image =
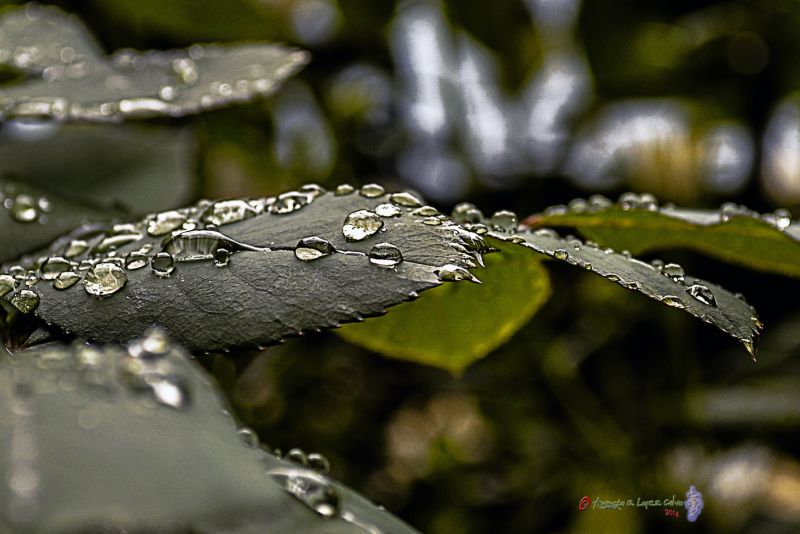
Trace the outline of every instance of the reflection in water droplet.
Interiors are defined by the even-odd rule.
[[[155,274],[162,277],[166,277],[173,273],[175,261],[171,254],[167,252],[159,252],[151,261],[151,267]]]
[[[386,218],[397,217],[401,215],[402,211],[396,206],[392,204],[388,203],[378,205],[375,209],[375,213],[382,217]]]
[[[389,243],[379,243],[371,248],[368,254],[369,261],[373,264],[384,267],[394,267],[403,261],[403,257],[399,248]]]
[[[40,269],[41,277],[46,280],[54,280],[59,274],[69,270],[71,266],[70,262],[62,257],[54,256],[49,258],[41,265]]]
[[[422,205],[422,201],[414,195],[408,192],[398,192],[390,195],[389,199],[393,203],[401,206],[414,208]]]
[[[139,251],[135,251],[128,254],[125,259],[125,267],[130,270],[134,270],[142,268],[146,266],[149,260],[147,255]]]
[[[685,309],[686,305],[681,299],[675,296],[669,295],[662,298],[660,301],[667,305],[673,307],[680,309]]]
[[[696,283],[685,289],[690,295],[705,304],[715,307],[717,306],[715,297],[712,291],[706,286],[702,284]]]
[[[312,471],[293,469],[274,469],[268,472],[271,479],[286,491],[308,506],[321,516],[331,518],[339,515],[339,497],[334,487],[322,476]]]
[[[122,268],[112,263],[103,262],[97,264],[86,273],[84,280],[84,288],[88,294],[100,297],[110,295],[117,292],[124,287],[127,282],[127,276]]]
[[[668,263],[663,266],[661,273],[673,280],[673,282],[680,284],[684,283],[685,272],[683,268],[678,264],[674,263]]]
[[[569,256],[568,252],[564,249],[556,249],[553,255],[556,259],[561,260],[567,260]]]
[[[147,377],[147,381],[152,389],[153,396],[158,403],[177,409],[185,408],[189,402],[189,391],[185,384],[179,379],[173,376],[155,375]]]
[[[69,271],[60,273],[53,282],[53,286],[55,289],[62,290],[67,289],[71,287],[77,283],[82,278],[79,274]]]
[[[1,297],[12,291],[16,288],[16,282],[13,276],[9,275],[0,275],[0,297]]]
[[[32,312],[38,307],[40,300],[39,295],[33,291],[28,289],[23,289],[12,295],[10,300],[11,304],[17,308],[21,312],[26,314]]]
[[[343,223],[342,232],[347,241],[361,241],[373,235],[382,229],[384,225],[383,220],[376,213],[366,210],[359,210],[349,214]]]
[[[335,252],[335,249],[332,244],[328,241],[319,237],[314,236],[310,237],[307,237],[300,240],[295,248],[295,256],[299,259],[305,261],[312,261],[331,254]]]
[[[180,212],[173,210],[156,214],[147,224],[147,233],[152,236],[159,236],[168,234],[182,226],[187,217]]]
[[[360,195],[367,198],[375,198],[381,196],[385,194],[385,189],[381,185],[372,183],[373,184],[367,184],[361,187],[359,191]]]
[[[466,269],[457,265],[448,264],[435,269],[434,272],[440,281],[461,281],[466,280],[475,283],[479,283],[481,282]]]

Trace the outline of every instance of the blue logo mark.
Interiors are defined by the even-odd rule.
[[[695,486],[692,485],[687,493],[685,494],[687,499],[684,504],[687,511],[687,518],[689,522],[695,522],[703,508],[703,503],[702,494],[696,490]]]

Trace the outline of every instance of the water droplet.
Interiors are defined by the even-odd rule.
[[[366,198],[375,198],[381,196],[385,194],[385,189],[381,185],[372,183],[371,184],[367,184],[361,187],[359,191],[360,195]]]
[[[566,205],[561,204],[557,205],[551,206],[545,209],[544,214],[546,216],[555,216],[566,215],[569,211]]]
[[[588,210],[591,212],[595,212],[603,210],[608,208],[612,206],[613,202],[609,199],[602,195],[597,194],[589,197],[588,204]]]
[[[451,264],[447,264],[436,269],[434,271],[440,281],[461,281],[466,280],[475,283],[479,283],[481,282],[466,269],[460,266]]]
[[[88,294],[100,297],[107,296],[115,293],[124,287],[127,282],[127,276],[122,268],[112,263],[102,262],[97,264],[86,273],[84,280],[84,288]]]
[[[228,265],[232,252],[226,248],[220,247],[215,251],[213,256],[214,260],[215,266],[219,267],[223,267]]]
[[[369,261],[373,264],[384,267],[394,267],[403,261],[403,257],[399,248],[389,243],[379,243],[371,248],[368,254]]]
[[[156,275],[163,277],[169,276],[174,270],[175,261],[171,254],[167,252],[159,252],[151,261],[151,267]]]
[[[139,251],[135,251],[128,254],[125,259],[125,266],[127,269],[134,270],[142,268],[146,266],[149,260],[147,255],[144,253]]]
[[[729,202],[722,205],[720,209],[720,222],[726,222],[736,217],[745,217],[754,218],[759,217],[757,213],[742,205],[739,205]]]
[[[620,282],[621,278],[617,275],[613,274],[609,274],[605,276],[609,281],[616,282]]]
[[[619,198],[618,203],[623,210],[630,210],[634,209],[650,211],[656,211],[658,207],[657,199],[653,195],[645,193],[643,194],[629,192],[627,193],[623,193]]]
[[[388,203],[377,205],[374,211],[380,216],[386,218],[397,217],[401,215],[402,211],[396,206],[392,204]]]
[[[390,195],[389,199],[393,203],[401,206],[413,208],[421,206],[423,202],[419,198],[412,194],[408,192],[398,192]]]
[[[564,249],[556,249],[553,255],[556,259],[561,260],[567,260],[569,256],[568,252]]]
[[[170,349],[170,341],[165,331],[157,327],[149,329],[142,338],[131,344],[128,350],[131,355],[137,358],[141,358],[150,359],[162,357],[168,353]]]
[[[347,241],[361,241],[373,235],[382,229],[384,225],[383,220],[376,213],[366,210],[359,210],[349,214],[343,223],[342,232]]]
[[[213,224],[218,226],[237,222],[257,215],[257,211],[249,204],[242,200],[229,200],[217,202],[211,205],[202,216],[202,220],[207,223]]]
[[[2,297],[16,288],[16,282],[13,276],[7,275],[0,275],[0,297]]]
[[[322,476],[312,471],[307,471],[292,469],[274,469],[269,472],[269,477],[286,491],[308,506],[321,516],[331,518],[339,515],[339,497],[334,487]]]
[[[423,225],[424,224],[430,226],[438,226],[442,224],[441,220],[435,217],[427,217],[422,220]]]
[[[65,258],[71,258],[83,253],[87,250],[89,246],[87,242],[83,240],[73,240],[65,247],[64,254]]]
[[[559,236],[555,230],[548,228],[541,228],[534,231],[534,235],[542,237],[553,238],[558,238]]]
[[[282,194],[278,196],[273,204],[269,208],[270,213],[279,215],[291,213],[300,209],[310,203],[310,199],[308,194],[293,191]]]
[[[330,464],[326,457],[319,453],[310,453],[307,458],[309,467],[315,471],[319,473],[324,474],[328,473],[330,469]]]
[[[19,194],[14,197],[12,205],[10,209],[10,214],[16,221],[26,223],[35,221],[39,215],[36,202],[32,196],[25,194]]]
[[[662,271],[663,274],[673,280],[673,282],[680,284],[684,283],[685,272],[683,268],[678,264],[674,263],[668,263],[663,266]]]
[[[174,261],[184,262],[214,259],[218,249],[223,248],[229,251],[236,250],[259,250],[255,248],[236,241],[215,230],[192,230],[182,232],[168,239],[162,247],[162,251],[170,254]]]
[[[189,401],[189,394],[188,389],[184,383],[176,377],[156,374],[147,377],[146,379],[152,390],[153,395],[156,401],[161,404],[176,409],[181,409],[187,406]]]
[[[71,269],[71,263],[63,257],[55,256],[49,258],[41,265],[40,269],[41,277],[46,280],[54,280],[59,274]]]
[[[568,208],[571,213],[584,213],[587,209],[588,205],[587,201],[581,198],[576,198],[568,203]]]
[[[323,187],[318,184],[312,183],[302,185],[299,189],[299,191],[308,195],[313,198],[319,197],[327,192]]]
[[[32,312],[38,307],[40,300],[39,295],[33,291],[28,289],[23,289],[12,295],[10,300],[11,304],[17,308],[21,312],[26,314]]]
[[[335,249],[330,242],[320,237],[313,236],[301,239],[295,248],[295,256],[299,259],[305,261],[312,261],[331,254],[335,252]]]
[[[298,448],[291,448],[286,454],[284,458],[285,459],[293,463],[303,466],[307,466],[308,462],[307,456],[304,451]]]
[[[336,196],[344,196],[352,194],[355,190],[355,188],[348,184],[341,184],[335,189],[334,194]]]
[[[715,307],[717,306],[715,297],[712,291],[706,286],[702,284],[696,283],[685,289],[690,295],[705,304]]]
[[[441,213],[435,208],[431,206],[422,206],[411,211],[411,215],[422,217],[428,217],[437,216]]]
[[[489,220],[489,224],[497,228],[507,232],[511,232],[515,231],[518,225],[518,218],[514,212],[507,210],[502,210],[494,213]]]
[[[198,79],[198,71],[195,62],[189,58],[178,58],[172,61],[172,68],[180,81],[182,83],[186,85],[193,85]]]
[[[143,236],[138,233],[129,233],[127,234],[123,234],[111,235],[105,238],[93,248],[92,253],[95,254],[100,254],[108,252],[109,250],[113,250],[133,242],[140,240]]]
[[[785,209],[779,209],[771,213],[762,215],[762,220],[782,231],[792,224],[791,215],[789,211]]]
[[[66,271],[61,273],[57,276],[53,282],[53,287],[59,290],[63,290],[73,286],[81,279],[80,275],[71,271]]]
[[[452,212],[451,216],[454,221],[460,224],[473,224],[481,222],[484,218],[482,212],[474,205],[470,203],[461,203],[456,205]]]
[[[681,299],[675,296],[670,295],[662,297],[661,301],[666,305],[680,309],[685,309],[686,305]]]
[[[258,436],[255,431],[248,427],[242,427],[237,430],[237,434],[242,441],[248,448],[255,449],[259,447],[260,442]]]
[[[176,210],[172,210],[156,214],[147,224],[147,233],[152,236],[160,236],[165,235],[181,227],[186,219],[185,215]]]

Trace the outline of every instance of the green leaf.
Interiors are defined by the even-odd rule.
[[[45,321],[94,342],[125,342],[155,323],[166,329],[175,340],[193,350],[217,350],[279,342],[283,338],[384,313],[386,307],[418,297],[418,292],[441,284],[443,280],[470,279],[468,269],[481,260],[482,240],[429,207],[409,206],[420,202],[409,194],[387,195],[380,186],[370,185],[358,192],[339,188],[340,195],[325,193],[316,185],[268,199],[206,202],[181,210],[158,214],[133,224],[80,229],[56,243],[42,259],[17,272],[15,288],[3,297],[7,302],[37,301],[36,314]],[[73,273],[55,278],[61,270]]]
[[[361,533],[370,529],[386,532],[414,532],[410,527],[320,473],[302,465],[281,460],[259,446],[253,433],[245,430],[239,432],[221,396],[203,371],[157,330],[125,348],[89,346],[77,343],[71,346],[51,345],[10,355],[0,350],[0,468],[7,479],[0,487],[0,529],[21,532],[155,531]]]
[[[800,224],[793,222],[785,210],[761,215],[741,206],[727,205],[718,210],[691,209],[657,205],[649,195],[636,195],[626,194],[615,204],[601,197],[594,197],[594,202],[575,201],[570,208],[558,207],[530,217],[525,222],[533,227],[570,227],[579,230],[586,238],[620,250],[624,249],[636,254],[665,249],[689,249],[727,261],[762,271],[800,277]]]
[[[25,118],[49,118],[65,121],[116,122],[131,118],[163,116],[182,116],[237,103],[250,101],[259,96],[272,94],[282,81],[293,74],[308,61],[308,53],[278,45],[260,44],[248,44],[239,46],[195,45],[186,50],[139,52],[128,50],[119,51],[107,61],[102,58],[82,58],[78,60],[71,55],[42,70],[40,78],[31,78],[23,82],[0,89],[0,119]],[[53,8],[45,10],[32,24],[53,24],[51,19],[65,16]],[[38,48],[63,47],[62,35],[54,42],[47,40],[38,43]],[[10,15],[0,21],[1,31]],[[48,56],[48,63],[59,60]]]
[[[686,275],[678,264],[652,264],[593,245],[582,243],[579,239],[559,237],[554,231],[547,229],[536,230],[508,228],[498,225],[487,226],[480,223],[478,227],[467,225],[494,239],[515,243],[544,255],[585,269],[670,306],[681,309],[720,329],[742,343],[755,360],[755,342],[763,326],[757,317],[755,311],[743,298],[709,282]]]
[[[499,252],[484,256],[486,268],[476,272],[483,284],[448,284],[425,293],[417,300],[399,306],[385,317],[369,319],[363,323],[345,325],[336,332],[346,340],[384,355],[443,368],[458,376],[470,365],[505,343],[513,334],[526,324],[547,300],[550,294],[549,276],[541,261],[515,246],[501,242]]]

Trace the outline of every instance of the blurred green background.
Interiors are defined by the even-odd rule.
[[[800,205],[800,4],[794,0],[750,1],[514,0],[480,1],[269,0],[74,0],[54,3],[83,17],[108,53],[119,48],[175,48],[198,42],[263,40],[287,42],[312,51],[312,63],[273,99],[177,121],[191,125],[199,143],[194,198],[269,195],[312,181],[324,185],[376,182],[418,191],[443,210],[468,200],[487,212],[508,207],[523,216],[576,197],[638,189],[686,206],[712,207],[731,200],[761,211]],[[673,530],[724,532],[798,532],[800,523],[800,282],[732,267],[682,250],[660,255],[684,265],[689,272],[745,294],[767,324],[756,365],[739,346],[709,326],[590,275],[553,265],[553,298],[510,342],[456,378],[445,372],[368,353],[328,333],[293,340],[262,352],[202,356],[203,362],[219,379],[240,420],[272,447],[321,452],[331,460],[332,474],[425,532],[655,532]],[[697,523],[666,516],[663,509],[578,510],[579,499],[683,498],[691,483],[704,495],[705,507]]]

